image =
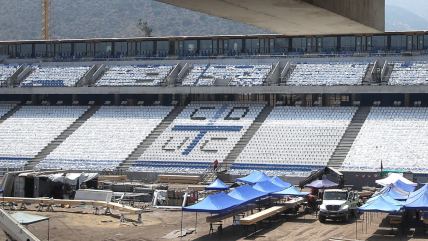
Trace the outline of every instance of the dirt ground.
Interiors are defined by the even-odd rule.
[[[31,205],[26,212],[33,214],[50,217],[50,240],[165,240],[269,240],[327,240],[334,238],[365,240],[424,240],[428,238],[428,234],[424,235],[423,225],[412,220],[409,225],[417,228],[406,228],[403,235],[397,234],[397,230],[392,234],[386,214],[372,214],[371,223],[367,226],[361,215],[358,221],[354,217],[349,224],[331,221],[321,224],[314,215],[301,213],[296,216],[290,214],[286,216],[286,220],[274,221],[270,227],[268,223],[264,223],[262,227],[258,226],[258,231],[254,234],[249,234],[244,238],[244,228],[240,226],[233,226],[231,217],[223,222],[223,234],[219,235],[216,229],[210,238],[209,231],[209,225],[205,221],[206,214],[198,213],[198,219],[196,227],[196,231],[181,238],[174,235],[165,236],[175,230],[180,230],[181,211],[154,210],[143,214],[143,223],[136,223],[137,215],[126,215],[127,222],[122,225],[119,221],[120,212],[114,210],[112,215],[93,215],[93,208],[56,208],[55,212],[36,212],[36,206]],[[42,240],[47,240],[48,226],[47,222],[29,225],[29,230]],[[196,213],[183,213],[183,228],[195,229]],[[7,240],[6,236],[1,232],[0,240]],[[16,211],[8,211],[12,214]]]

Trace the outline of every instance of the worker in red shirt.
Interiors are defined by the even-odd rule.
[[[218,162],[217,158],[214,162],[214,171],[216,171],[218,166]]]

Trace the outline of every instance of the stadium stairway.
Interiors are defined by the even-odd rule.
[[[75,131],[93,115],[102,107],[100,106],[92,106],[91,108],[86,111],[83,115],[72,124],[58,136],[40,151],[24,168],[26,170],[31,170],[39,163],[43,160],[55,149],[63,142]]]
[[[123,163],[120,164],[119,168],[123,171],[125,171],[135,163],[138,159],[151,145],[165,130],[165,129],[169,127],[176,117],[184,110],[186,106],[176,106],[166,117],[152,132],[152,133],[147,136],[147,138],[142,141],[134,150]]]
[[[387,68],[385,72],[384,77],[381,81],[381,85],[388,85],[390,76],[391,76],[392,72],[394,68],[394,64],[390,64],[388,63],[386,67]]]
[[[371,110],[370,107],[359,107],[350,124],[346,130],[335,150],[329,161],[327,165],[328,166],[339,169],[341,166],[353,144],[353,143]]]
[[[372,71],[375,66],[374,67],[374,63],[370,63],[367,68],[366,73],[362,81],[363,86],[364,85],[367,85],[371,83],[372,81],[372,74],[371,76]]]
[[[4,121],[10,117],[22,108],[22,106],[20,105],[18,105],[16,106],[3,116],[0,119],[0,124],[4,122]]]
[[[280,85],[286,85],[291,76],[291,75],[294,71],[297,66],[298,65],[290,65],[290,67],[286,74],[285,75],[283,79],[280,79]]]
[[[235,146],[233,148],[229,154],[223,162],[221,166],[221,170],[219,171],[227,171],[235,161],[236,159],[251,139],[253,136],[264,122],[274,108],[273,106],[265,106],[265,107],[256,118],[255,120]]]

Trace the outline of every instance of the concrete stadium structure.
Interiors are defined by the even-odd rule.
[[[79,146],[82,138],[73,137],[73,133],[96,120],[103,121],[105,106],[112,106],[116,118],[125,113],[135,119],[133,108],[144,106],[156,110],[156,106],[166,106],[173,110],[168,114],[153,114],[139,119],[161,118],[160,122],[139,144],[127,149],[127,153],[120,153],[120,160],[100,160],[100,163],[110,163],[109,171],[126,172],[132,178],[155,179],[158,173],[182,172],[201,175],[201,181],[206,181],[215,176],[206,176],[207,157],[213,158],[214,151],[220,150],[223,156],[220,161],[230,173],[220,174],[224,180],[234,180],[239,174],[258,169],[274,174],[284,175],[289,181],[296,183],[312,171],[325,164],[344,169],[345,178],[369,186],[375,179],[358,182],[359,173],[364,172],[371,176],[378,175],[377,164],[383,157],[381,150],[375,151],[377,158],[371,166],[354,161],[357,157],[370,155],[359,152],[366,143],[360,140],[373,125],[363,126],[370,114],[383,113],[383,107],[388,114],[380,115],[399,121],[406,113],[420,120],[420,129],[424,130],[425,108],[428,104],[427,64],[428,32],[408,33],[396,33],[294,37],[279,35],[249,36],[229,36],[80,40],[22,41],[0,43],[1,74],[0,101],[18,106],[5,106],[0,122],[0,129],[18,143],[19,136],[14,137],[11,131],[15,128],[32,128],[28,121],[21,127],[16,117],[24,116],[31,118],[32,109],[42,110],[47,106],[57,106],[61,111],[54,113],[68,113],[73,105],[90,107],[65,130],[58,129],[59,135],[44,139],[44,148],[32,150],[31,156],[20,156],[19,145],[14,146],[16,153],[0,153],[1,166],[12,168],[59,167],[64,160],[76,171],[101,171],[95,160],[73,157],[74,152],[67,149]],[[301,129],[297,133],[304,143],[320,143],[317,132],[332,138],[328,153],[321,154],[323,162],[316,161],[318,154],[302,155],[306,147],[293,145],[287,150],[298,158],[292,164],[276,158],[268,163],[250,162],[244,154],[235,162],[244,150],[250,152],[246,146],[256,146],[263,142],[262,135],[257,134],[259,129],[267,130],[274,124],[285,132],[296,129],[280,116],[290,113],[302,122],[293,122]],[[193,84],[186,86],[182,85],[196,65],[199,69],[193,77],[210,86]],[[427,179],[426,170],[417,163],[416,168],[404,170],[414,172],[414,177],[421,181]],[[346,116],[341,125],[323,126],[321,120],[331,121],[331,116]],[[126,139],[127,132],[121,132],[121,128],[128,128],[126,120],[115,127],[116,135]],[[71,154],[67,160],[50,156],[56,149]],[[40,131],[45,127],[43,110],[37,118]],[[112,81],[102,87],[96,84],[107,75]],[[177,152],[171,161],[165,160],[165,156],[172,151]],[[232,87],[232,80],[239,78],[248,79]],[[257,147],[264,160],[269,160],[269,154]],[[183,162],[183,156],[190,153],[189,162]],[[396,126],[401,124],[392,120],[388,125]],[[48,78],[50,69],[57,78]],[[243,123],[239,118],[251,114]],[[415,152],[409,152],[407,158],[412,159]],[[354,157],[346,158],[351,149]],[[129,82],[120,82],[123,76]],[[46,108],[46,117],[51,114]],[[63,121],[60,114],[58,122]],[[264,66],[263,72],[258,66]],[[233,141],[225,141],[233,137]]]
[[[262,1],[256,0],[245,1],[239,0],[157,0],[157,1],[192,10],[239,22],[266,29],[282,34],[291,35],[335,34],[378,33],[385,31],[385,0],[362,0],[358,1],[346,0],[305,0],[301,1],[291,0],[266,0]]]

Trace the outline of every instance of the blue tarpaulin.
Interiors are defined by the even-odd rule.
[[[404,205],[404,209],[415,209],[428,210],[428,186],[426,185],[424,185],[424,186],[415,192],[411,193],[410,197],[407,200]]]
[[[276,192],[271,195],[276,196],[306,196],[310,194],[310,192],[301,192],[294,187],[295,186],[290,186],[290,187],[284,190],[277,192]]]
[[[271,181],[271,182],[276,185],[284,188],[288,188],[292,186],[290,183],[284,181],[278,177],[276,176],[275,176],[269,180]]]
[[[268,181],[258,182],[253,186],[253,188],[262,192],[265,192],[270,194],[276,192],[283,190],[284,190],[284,188],[276,185],[271,182],[269,181],[271,180],[266,180]]]
[[[236,179],[237,181],[247,183],[253,185],[258,182],[266,181],[271,179],[270,177],[263,173],[258,171],[254,171],[249,175],[245,177]]]
[[[357,211],[370,212],[376,212],[393,213],[397,212],[401,209],[401,205],[396,205],[388,201],[388,198],[384,197],[381,195],[372,202],[367,203],[357,208]]]
[[[241,200],[238,200],[228,195],[223,192],[219,193],[208,196],[204,199],[198,203],[195,204],[191,206],[185,207],[182,208],[183,211],[192,212],[200,212],[219,213],[227,211],[234,208],[243,203]]]
[[[403,190],[408,192],[412,192],[414,191],[416,187],[410,185],[405,183],[402,181],[401,180],[397,180],[394,184],[394,186],[395,186]]]
[[[322,180],[316,180],[312,182],[311,183],[306,185],[306,187],[317,188],[319,189],[331,187],[338,186],[338,184],[330,181],[325,178],[325,176],[323,176]]]
[[[268,196],[268,193],[257,190],[253,188],[249,185],[245,185],[236,188],[228,194],[230,196],[238,200],[240,200],[244,202],[249,202]]]
[[[221,180],[217,179],[216,180],[205,188],[205,190],[229,190],[229,186],[223,183]]]

